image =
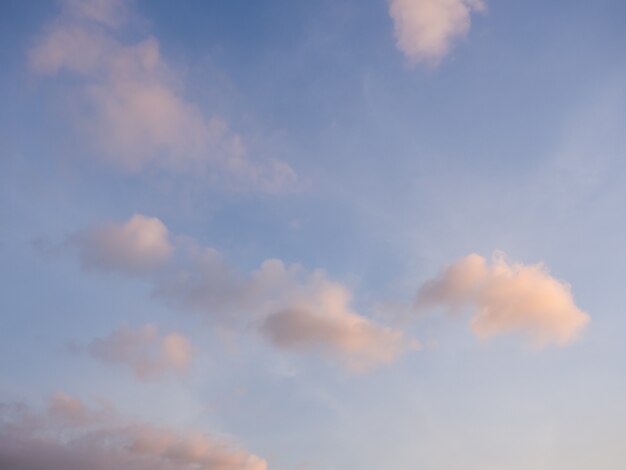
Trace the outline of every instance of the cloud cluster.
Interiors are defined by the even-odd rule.
[[[186,372],[193,359],[193,347],[186,337],[178,333],[169,333],[163,336],[159,336],[157,328],[153,325],[145,325],[136,329],[124,326],[105,337],[92,340],[85,349],[93,357],[104,362],[126,365],[131,368],[136,376],[141,379],[151,379],[161,377],[168,371],[177,372]]]
[[[267,470],[267,462],[257,456],[235,448],[228,442],[197,432],[181,432],[141,423],[134,423],[122,419],[110,410],[91,410],[79,400],[62,393],[52,399],[47,412],[36,412],[23,405],[0,404],[0,468],[20,470],[109,470],[113,469],[142,470]]]
[[[456,40],[465,36],[469,30],[472,11],[483,11],[486,7],[483,0],[389,0],[389,13],[394,22],[396,43],[398,48],[402,51],[413,65],[419,62],[435,67],[448,54]]]
[[[78,127],[86,133],[95,150],[121,169],[131,172],[154,168],[177,173],[201,174],[218,182],[228,180],[232,187],[273,192],[283,190],[296,182],[296,174],[287,164],[279,160],[251,161],[242,137],[232,130],[226,122],[217,116],[206,116],[198,106],[184,98],[182,78],[162,57],[158,40],[152,36],[131,44],[122,39],[123,28],[130,16],[127,2],[122,0],[65,0],[63,13],[48,28],[29,54],[30,67],[39,75],[48,76],[62,75],[71,80],[71,86],[76,88],[80,110],[76,119]]]
[[[535,345],[540,346],[552,343],[563,345],[577,338],[589,319],[588,315],[575,305],[569,285],[552,277],[542,264],[528,265],[508,262],[502,253],[495,253],[491,264],[478,254],[472,254],[461,259],[447,268],[439,277],[424,284],[418,293],[417,308],[422,309],[442,306],[454,313],[472,307],[471,329],[480,339],[497,335],[517,332],[526,334]]]
[[[84,231],[70,237],[68,243],[76,248],[83,266],[92,270],[115,271],[143,278],[151,284],[154,296],[175,309],[196,312],[215,323],[244,330],[253,329],[279,348],[294,351],[310,351],[336,358],[351,369],[362,370],[392,362],[405,351],[418,347],[399,330],[381,325],[351,309],[351,292],[346,286],[330,279],[323,270],[308,271],[296,264],[288,265],[277,259],[266,260],[254,271],[244,274],[228,263],[222,254],[212,247],[202,247],[191,239],[179,236],[172,240],[166,227],[160,220],[136,214],[125,222],[107,224]],[[472,254],[449,266],[441,276],[424,284],[418,292],[417,307],[421,310],[441,306],[454,313],[471,307],[474,311],[471,321],[471,330],[481,338],[512,332],[526,333],[537,346],[549,343],[565,344],[576,338],[588,321],[588,315],[575,305],[569,285],[552,277],[543,265],[525,265],[507,262],[504,255],[496,254],[490,266],[482,256]],[[123,350],[124,361],[130,363],[138,375],[148,375],[151,368],[160,370],[165,362],[142,356],[157,333],[147,328],[139,331],[120,330],[103,342],[113,348],[105,354],[102,346],[97,356],[111,360]],[[131,352],[127,343],[137,344],[137,350]]]
[[[351,369],[363,370],[393,361],[403,352],[415,346],[408,341],[401,332],[378,324],[350,309],[351,293],[347,287],[331,279],[321,270],[307,271],[298,265],[288,265],[277,259],[266,260],[253,273],[242,273],[228,263],[218,251],[210,247],[203,247],[188,238],[178,237],[172,242],[163,223],[156,219],[135,214],[129,221],[92,228],[69,238],[68,243],[76,247],[84,267],[107,271],[114,270],[127,274],[143,276],[152,286],[155,297],[176,309],[197,312],[214,322],[243,329],[252,328],[278,347],[289,350],[317,352],[338,359]],[[120,337],[109,339],[117,344]]]

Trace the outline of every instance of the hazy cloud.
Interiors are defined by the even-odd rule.
[[[169,371],[180,372],[186,371],[193,359],[193,347],[187,338],[178,333],[171,333],[160,336],[157,329],[154,325],[145,325],[135,329],[124,326],[105,337],[95,339],[86,346],[87,352],[97,359],[106,362],[126,365],[131,368],[136,376],[141,379],[151,379],[160,377]]]
[[[389,0],[389,13],[394,22],[395,35],[397,47],[405,54],[411,64],[422,62],[429,65],[436,65],[448,54],[456,40],[465,36],[469,30],[472,11],[483,11],[486,7],[484,0]]]
[[[267,462],[252,454],[235,448],[226,440],[213,438],[201,432],[182,432],[122,419],[110,410],[90,410],[80,400],[60,393],[51,402],[47,412],[36,412],[23,405],[0,404],[0,468],[19,470],[109,470],[114,469],[137,470],[267,470]]]
[[[81,103],[79,114],[76,118],[78,128],[86,133],[95,150],[121,169],[132,173],[155,167],[177,173],[200,174],[216,183],[227,181],[231,187],[276,192],[291,186],[296,182],[296,174],[288,164],[278,160],[252,161],[242,137],[218,116],[205,114],[197,105],[185,99],[182,76],[165,61],[161,54],[158,40],[150,36],[133,43],[121,39],[121,33],[129,18],[128,3],[120,0],[109,2],[101,0],[71,1],[63,2],[63,12],[46,30],[38,42],[29,52],[29,61],[32,69],[40,75],[51,76],[63,74],[71,78]]]
[[[495,335],[518,332],[526,334],[534,344],[539,346],[551,343],[562,345],[576,339],[589,320],[589,316],[575,305],[569,284],[552,277],[543,264],[527,265],[508,262],[503,253],[496,253],[490,265],[481,255],[473,254],[463,258],[450,266],[438,277],[424,284],[418,294],[417,305],[420,310],[442,305],[451,312],[459,312],[466,308],[472,308],[471,329],[479,338],[487,338]]]

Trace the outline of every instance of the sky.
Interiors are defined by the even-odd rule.
[[[72,0],[30,2],[0,0],[0,468],[19,470],[382,470],[578,470],[619,470],[626,458],[626,355],[623,281],[626,192],[626,5],[623,1],[397,0],[242,1]]]

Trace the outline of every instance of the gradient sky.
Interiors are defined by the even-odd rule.
[[[617,470],[624,467],[626,426],[626,318],[623,311],[626,217],[626,3],[622,1],[392,0],[246,1],[68,0],[31,2],[0,0],[0,468],[32,470],[194,470],[450,470]]]

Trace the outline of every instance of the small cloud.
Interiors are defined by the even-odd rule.
[[[131,368],[136,376],[143,380],[159,378],[169,371],[182,372],[186,371],[193,359],[193,347],[187,338],[177,333],[170,333],[164,336],[159,336],[157,328],[153,325],[145,325],[136,329],[124,326],[105,337],[95,339],[89,343],[85,349],[90,355],[99,360],[109,363],[126,365]]]
[[[118,271],[138,275],[151,272],[164,265],[172,254],[173,248],[169,238],[168,228],[158,219],[136,214],[124,223],[109,223],[74,235],[67,240],[68,244],[78,249],[82,265],[86,268],[108,271]]]
[[[589,316],[575,305],[570,285],[551,276],[543,264],[527,265],[508,262],[503,253],[495,253],[491,264],[478,254],[471,254],[450,265],[440,276],[424,284],[418,294],[416,305],[419,310],[442,306],[452,313],[458,313],[467,308],[473,309],[470,325],[473,332],[480,338],[487,338],[498,335],[516,332],[526,334],[534,345],[541,346],[551,343],[564,345],[576,339],[589,321]]]
[[[486,5],[483,0],[389,0],[389,14],[394,22],[395,35],[397,47],[404,53],[412,65],[420,62],[432,66],[437,66],[441,61],[451,50],[455,41],[465,36],[469,31],[472,11],[485,11]]]

